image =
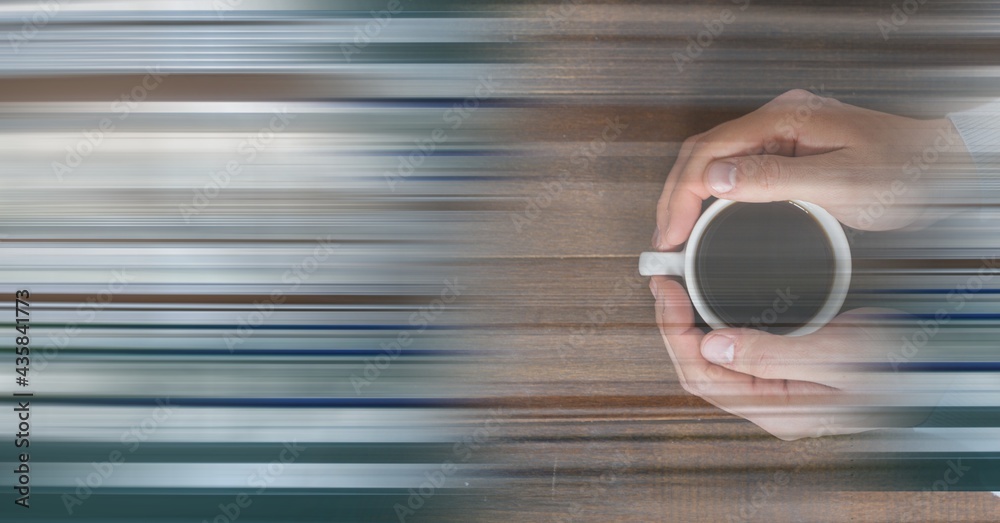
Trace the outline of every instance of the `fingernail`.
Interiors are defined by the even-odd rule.
[[[657,283],[655,278],[651,278],[649,286],[655,298],[659,296],[658,287]]]
[[[651,241],[651,245],[655,248],[658,244],[659,233],[659,229],[658,227],[654,230]]]
[[[734,356],[734,339],[723,335],[711,335],[705,342],[702,348],[702,355],[708,360],[713,363],[720,364],[727,364],[732,363]]]
[[[719,193],[726,193],[732,190],[735,185],[736,165],[726,162],[715,162],[709,167],[708,174],[708,180],[709,184],[713,190]]]
[[[657,250],[664,251],[669,250],[672,246],[668,239],[670,231],[669,226],[661,232],[659,232],[654,246]]]

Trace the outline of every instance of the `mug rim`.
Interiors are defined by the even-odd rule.
[[[852,269],[852,257],[849,243],[840,222],[827,211],[818,205],[802,200],[779,200],[779,202],[788,202],[801,208],[814,216],[830,242],[835,263],[834,268],[834,279],[827,300],[818,312],[804,325],[782,336],[801,336],[813,333],[821,328],[834,318],[843,305],[850,285]],[[684,254],[684,278],[689,296],[694,306],[705,321],[712,329],[741,328],[728,325],[717,315],[713,312],[706,302],[697,281],[695,258],[702,237],[709,224],[723,210],[737,203],[750,203],[719,199],[707,208],[698,219],[689,237]]]

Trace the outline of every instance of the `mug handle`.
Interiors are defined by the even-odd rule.
[[[678,276],[683,277],[685,270],[685,252],[645,252],[640,255],[639,266],[639,273],[643,276],[652,276],[657,275]]]

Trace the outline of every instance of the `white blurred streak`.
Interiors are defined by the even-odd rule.
[[[179,462],[170,464],[150,463],[135,464],[125,463],[115,466],[115,472],[103,482],[102,488],[157,489],[189,488],[194,489],[247,488],[248,479],[266,480],[268,489],[399,489],[416,488],[427,482],[426,472],[439,468],[441,464],[357,464],[347,463],[325,464],[290,463],[275,467],[269,474],[268,463],[190,463]],[[40,487],[75,487],[74,478],[86,477],[95,471],[90,464],[58,463],[38,465],[33,482]],[[455,474],[467,474],[471,467],[457,466]],[[457,476],[444,486],[453,487],[459,486]]]
[[[141,443],[280,443],[294,440],[304,445],[311,443],[365,443],[450,442],[457,438],[466,417],[459,414],[432,410],[393,408],[377,409],[263,408],[253,409],[208,407],[200,408],[168,407],[172,410],[167,418],[153,429],[142,433]],[[153,407],[92,407],[82,410],[78,407],[53,405],[37,409],[35,421],[38,442],[105,442],[130,447],[137,438],[123,440],[123,436],[142,424],[157,408]],[[3,411],[3,420],[9,422],[10,414]],[[170,398],[160,400],[171,406]]]

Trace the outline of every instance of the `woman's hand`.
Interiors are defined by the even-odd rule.
[[[972,163],[961,137],[949,120],[916,120],[860,108],[797,89],[783,94],[756,111],[686,140],[670,173],[657,206],[657,226],[652,245],[663,252],[684,244],[701,212],[703,200],[711,196],[745,202],[764,202],[797,199],[819,204],[845,225],[861,230],[890,230],[906,227],[922,217],[930,204],[944,204],[958,199],[961,184],[948,179],[950,170],[968,170]]]
[[[787,92],[756,111],[685,141],[658,203],[654,247],[665,252],[686,242],[701,212],[703,201],[711,196],[745,202],[804,200],[824,207],[843,224],[870,231],[900,229],[932,216],[927,210],[952,203],[960,203],[969,192],[953,179],[969,172],[973,163],[959,134],[949,120],[915,120],[851,106],[801,90]],[[693,305],[680,283],[658,275],[651,280],[659,328],[684,388],[725,410],[749,420],[782,439],[857,432],[877,427],[913,425],[920,418],[893,407],[898,403],[933,404],[933,398],[916,399],[927,391],[926,384],[909,383],[907,373],[873,372],[864,365],[887,362],[886,356],[898,348],[901,335],[882,321],[887,311],[860,309],[845,313],[812,335],[797,337],[777,336],[749,329],[721,329],[706,334],[694,326]]]
[[[854,433],[876,428],[913,425],[923,418],[897,406],[919,404],[923,395],[932,396],[933,392],[913,383],[909,375],[888,369],[872,370],[867,364],[884,364],[886,355],[898,347],[901,333],[895,328],[885,326],[885,317],[899,312],[879,309],[858,309],[843,314],[815,333],[799,337],[778,336],[750,329],[718,329],[706,335],[694,325],[694,312],[688,296],[680,284],[664,276],[654,276],[649,284],[656,299],[656,321],[683,388],[726,411],[749,420],[773,435],[785,440],[826,435]]]

